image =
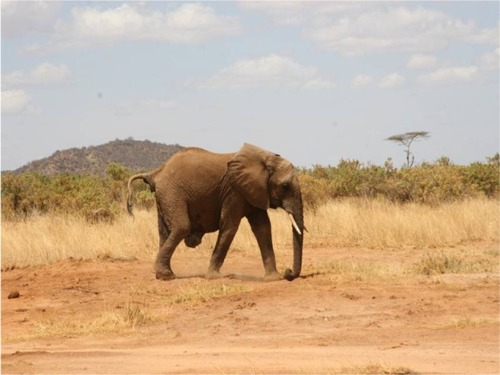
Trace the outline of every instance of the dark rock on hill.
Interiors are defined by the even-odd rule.
[[[31,162],[13,172],[15,173],[36,172],[46,175],[54,175],[60,173],[68,173],[82,175],[86,174],[105,175],[107,166],[111,163],[117,163],[122,165],[133,171],[146,171],[154,169],[161,165],[175,153],[184,148],[179,145],[169,145],[148,141],[139,141],[129,139],[125,140],[115,140],[102,145],[80,148],[74,148],[61,151],[57,151],[49,157]]]

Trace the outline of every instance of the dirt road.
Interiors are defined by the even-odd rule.
[[[227,277],[209,281],[202,277],[210,255],[188,249],[175,254],[173,267],[180,278],[169,282],[155,281],[151,262],[104,259],[89,261],[68,260],[47,267],[2,271],[2,373],[112,374],[165,373],[379,373],[390,374],[433,373],[446,374],[457,373],[482,374],[499,372],[499,275],[497,265],[494,272],[459,273],[430,276],[409,273],[408,269],[425,255],[424,250],[377,250],[316,248],[305,255],[303,277],[292,282],[282,281],[268,283],[261,281],[262,268],[258,254],[230,254],[223,269]],[[19,291],[20,298],[7,298],[12,291]]]

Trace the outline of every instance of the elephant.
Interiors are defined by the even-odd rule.
[[[264,280],[286,279],[290,282],[301,275],[304,226],[302,197],[298,179],[293,164],[279,155],[250,144],[245,143],[238,152],[221,154],[194,147],[186,148],[176,153],[162,166],[150,172],[133,175],[128,181],[127,210],[133,216],[132,197],[133,193],[132,182],[140,178],[150,186],[155,195],[158,216],[159,248],[154,265],[157,279],[164,280],[174,279],[175,275],[171,267],[171,258],[178,244],[183,240],[188,247],[197,247],[206,233],[219,231],[206,276],[208,279],[221,277],[220,270],[243,217],[247,219],[256,238],[260,250],[265,271]],[[287,268],[283,275],[278,274],[272,240],[271,223],[267,212],[269,208],[275,209],[282,208],[290,217],[293,240],[293,270]]]

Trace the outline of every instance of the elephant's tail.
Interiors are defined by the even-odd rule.
[[[138,174],[133,176],[129,178],[127,186],[128,187],[127,208],[128,213],[132,216],[134,216],[133,214],[133,210],[132,195],[133,191],[132,186],[132,182],[137,179],[141,179],[148,184],[153,192],[155,191],[155,186],[154,181],[150,173],[141,173],[143,174]]]

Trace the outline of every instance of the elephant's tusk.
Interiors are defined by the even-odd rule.
[[[288,217],[291,222],[293,227],[299,235],[303,235],[302,234],[292,214],[291,213],[287,213],[288,215]]]

